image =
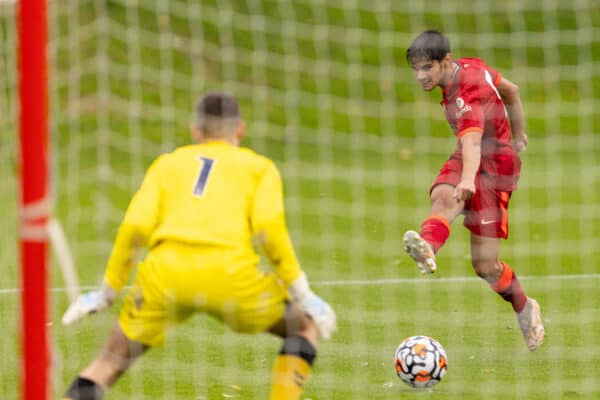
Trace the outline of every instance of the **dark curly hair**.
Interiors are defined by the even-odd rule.
[[[406,52],[406,58],[408,63],[412,65],[416,62],[423,60],[432,61],[441,61],[447,54],[451,52],[450,44],[448,38],[440,32],[434,29],[430,29],[423,32],[416,37]]]

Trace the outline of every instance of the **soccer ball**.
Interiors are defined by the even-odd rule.
[[[441,381],[447,371],[448,360],[445,351],[439,342],[432,338],[425,336],[412,336],[403,340],[396,350],[394,359],[396,372],[400,379],[411,387],[418,388],[426,388],[434,386]]]

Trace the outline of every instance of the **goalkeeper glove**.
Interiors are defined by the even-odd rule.
[[[80,295],[69,307],[62,318],[62,323],[65,325],[70,325],[82,319],[86,316],[101,311],[110,307],[116,295],[113,289],[105,283],[99,290],[88,292]]]
[[[332,333],[337,330],[337,324],[336,315],[330,305],[312,291],[309,286],[306,276],[303,274],[298,278],[287,288],[293,299],[299,306],[316,324],[321,337],[327,340],[331,338]]]

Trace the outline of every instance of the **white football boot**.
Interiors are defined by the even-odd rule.
[[[430,274],[435,272],[436,268],[435,254],[430,244],[425,241],[417,232],[410,230],[404,234],[404,250],[416,263],[419,270],[422,274]]]
[[[517,314],[517,319],[527,346],[530,351],[535,351],[540,347],[543,341],[545,332],[544,326],[541,317],[540,307],[537,301],[528,297],[526,304],[522,311]]]

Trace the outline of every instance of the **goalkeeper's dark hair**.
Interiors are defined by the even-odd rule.
[[[406,58],[408,63],[413,66],[415,62],[424,60],[431,61],[441,61],[445,56],[451,52],[450,43],[447,37],[437,30],[434,29],[430,29],[423,32],[416,37],[406,52]]]
[[[196,126],[202,131],[203,135],[211,137],[218,136],[227,136],[235,133],[240,122],[240,114],[238,102],[235,96],[221,92],[211,92],[203,96],[196,108]]]

